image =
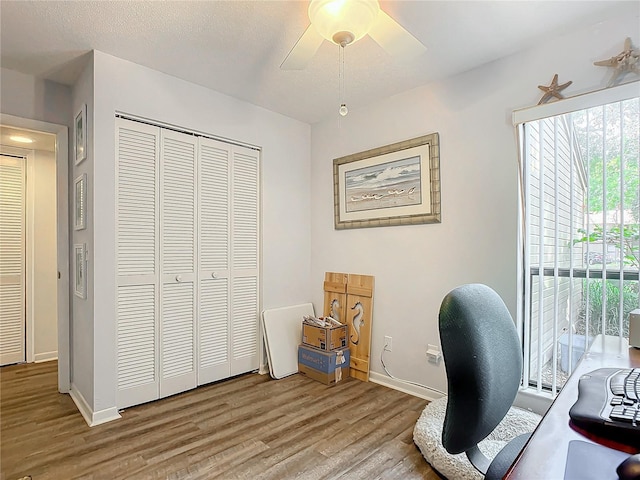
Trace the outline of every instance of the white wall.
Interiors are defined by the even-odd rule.
[[[56,199],[56,158],[53,152],[36,150],[33,157],[34,215],[33,248],[34,273],[33,280],[34,309],[33,313],[34,323],[34,343],[33,350],[35,361],[51,360],[57,358],[58,343],[57,328],[57,244],[56,232],[57,224]]]
[[[89,132],[93,132],[94,148],[93,183],[89,181],[89,194],[94,203],[90,216],[93,220],[95,254],[88,256],[93,261],[94,335],[94,357],[88,357],[88,351],[78,361],[94,363],[94,397],[92,407],[95,412],[116,406],[115,291],[116,270],[115,261],[115,113],[121,112],[262,147],[262,308],[266,308],[308,302],[310,298],[310,192],[310,126],[283,116],[156,71],[95,51],[94,56],[94,75],[95,101],[93,115],[94,126],[89,125]]]
[[[441,300],[452,288],[465,283],[480,282],[490,285],[503,297],[512,314],[516,314],[517,236],[517,151],[511,114],[514,109],[535,105],[542,94],[536,85],[548,85],[556,72],[560,82],[574,81],[562,94],[569,96],[605,87],[611,73],[610,69],[592,66],[593,62],[616,55],[622,50],[625,37],[630,36],[635,46],[640,43],[639,32],[638,3],[623,6],[619,18],[555,38],[532,49],[457,76],[382,100],[363,109],[352,109],[339,125],[337,116],[312,127],[311,206],[312,259],[311,278],[314,304],[321,305],[323,272],[334,271],[375,275],[371,364],[372,373],[384,374],[379,360],[385,334],[393,337],[393,352],[385,355],[385,362],[395,376],[445,391],[446,379],[443,364],[437,366],[427,363],[425,352],[428,344],[439,344],[437,317]],[[442,212],[442,224],[335,231],[333,225],[332,159],[433,132],[440,133]]]
[[[70,91],[69,87],[53,82],[41,79],[1,67],[0,72],[0,111],[4,114],[70,126]]]
[[[96,251],[94,247],[94,216],[92,212],[93,203],[94,157],[94,137],[91,133],[93,124],[94,76],[93,62],[89,58],[80,76],[72,88],[71,112],[69,178],[69,207],[72,214],[74,206],[73,196],[75,179],[83,173],[87,174],[86,230],[73,230],[73,214],[69,216],[71,225],[70,246],[71,331],[72,394],[77,403],[86,404],[91,408],[95,400],[94,386],[102,381],[95,377],[95,347],[103,341],[96,336],[93,287],[93,274],[95,266]],[[85,127],[87,138],[87,158],[79,164],[75,165],[74,134],[73,123],[75,117],[85,103],[87,107],[87,123]],[[87,252],[86,270],[87,274],[86,299],[74,295],[75,280],[74,263],[74,244],[85,244]]]

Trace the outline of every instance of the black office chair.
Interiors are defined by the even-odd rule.
[[[522,352],[515,325],[507,308],[497,293],[486,285],[470,284],[456,288],[445,297],[441,305],[439,316],[439,329],[448,385],[448,399],[442,434],[442,444],[451,455],[465,452],[472,465],[488,479],[502,479],[531,434],[520,435],[511,440],[491,462],[478,448],[477,444],[486,438],[504,418],[512,405],[521,382],[522,366]]]

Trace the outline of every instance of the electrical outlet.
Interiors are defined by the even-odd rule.
[[[391,352],[392,350],[392,337],[389,336],[385,336],[384,339],[384,350],[387,351]]]
[[[428,343],[426,355],[430,363],[438,364],[442,356],[441,352],[438,346],[429,344]]]

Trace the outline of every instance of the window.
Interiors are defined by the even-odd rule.
[[[636,83],[513,114],[519,130],[521,185],[521,233],[520,237],[521,269],[519,328],[522,336],[524,356],[524,383],[540,391],[549,389],[553,395],[561,388],[583,353],[598,334],[614,335],[628,338],[628,314],[639,306],[640,198],[640,101]]]

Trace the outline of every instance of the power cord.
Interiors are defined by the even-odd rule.
[[[398,378],[391,374],[387,368],[384,361],[384,353],[388,344],[385,344],[383,348],[381,353],[380,360],[384,370],[389,377],[398,381],[408,384],[416,386],[427,389],[445,396],[447,395],[447,393],[434,388],[419,383],[406,380]]]

